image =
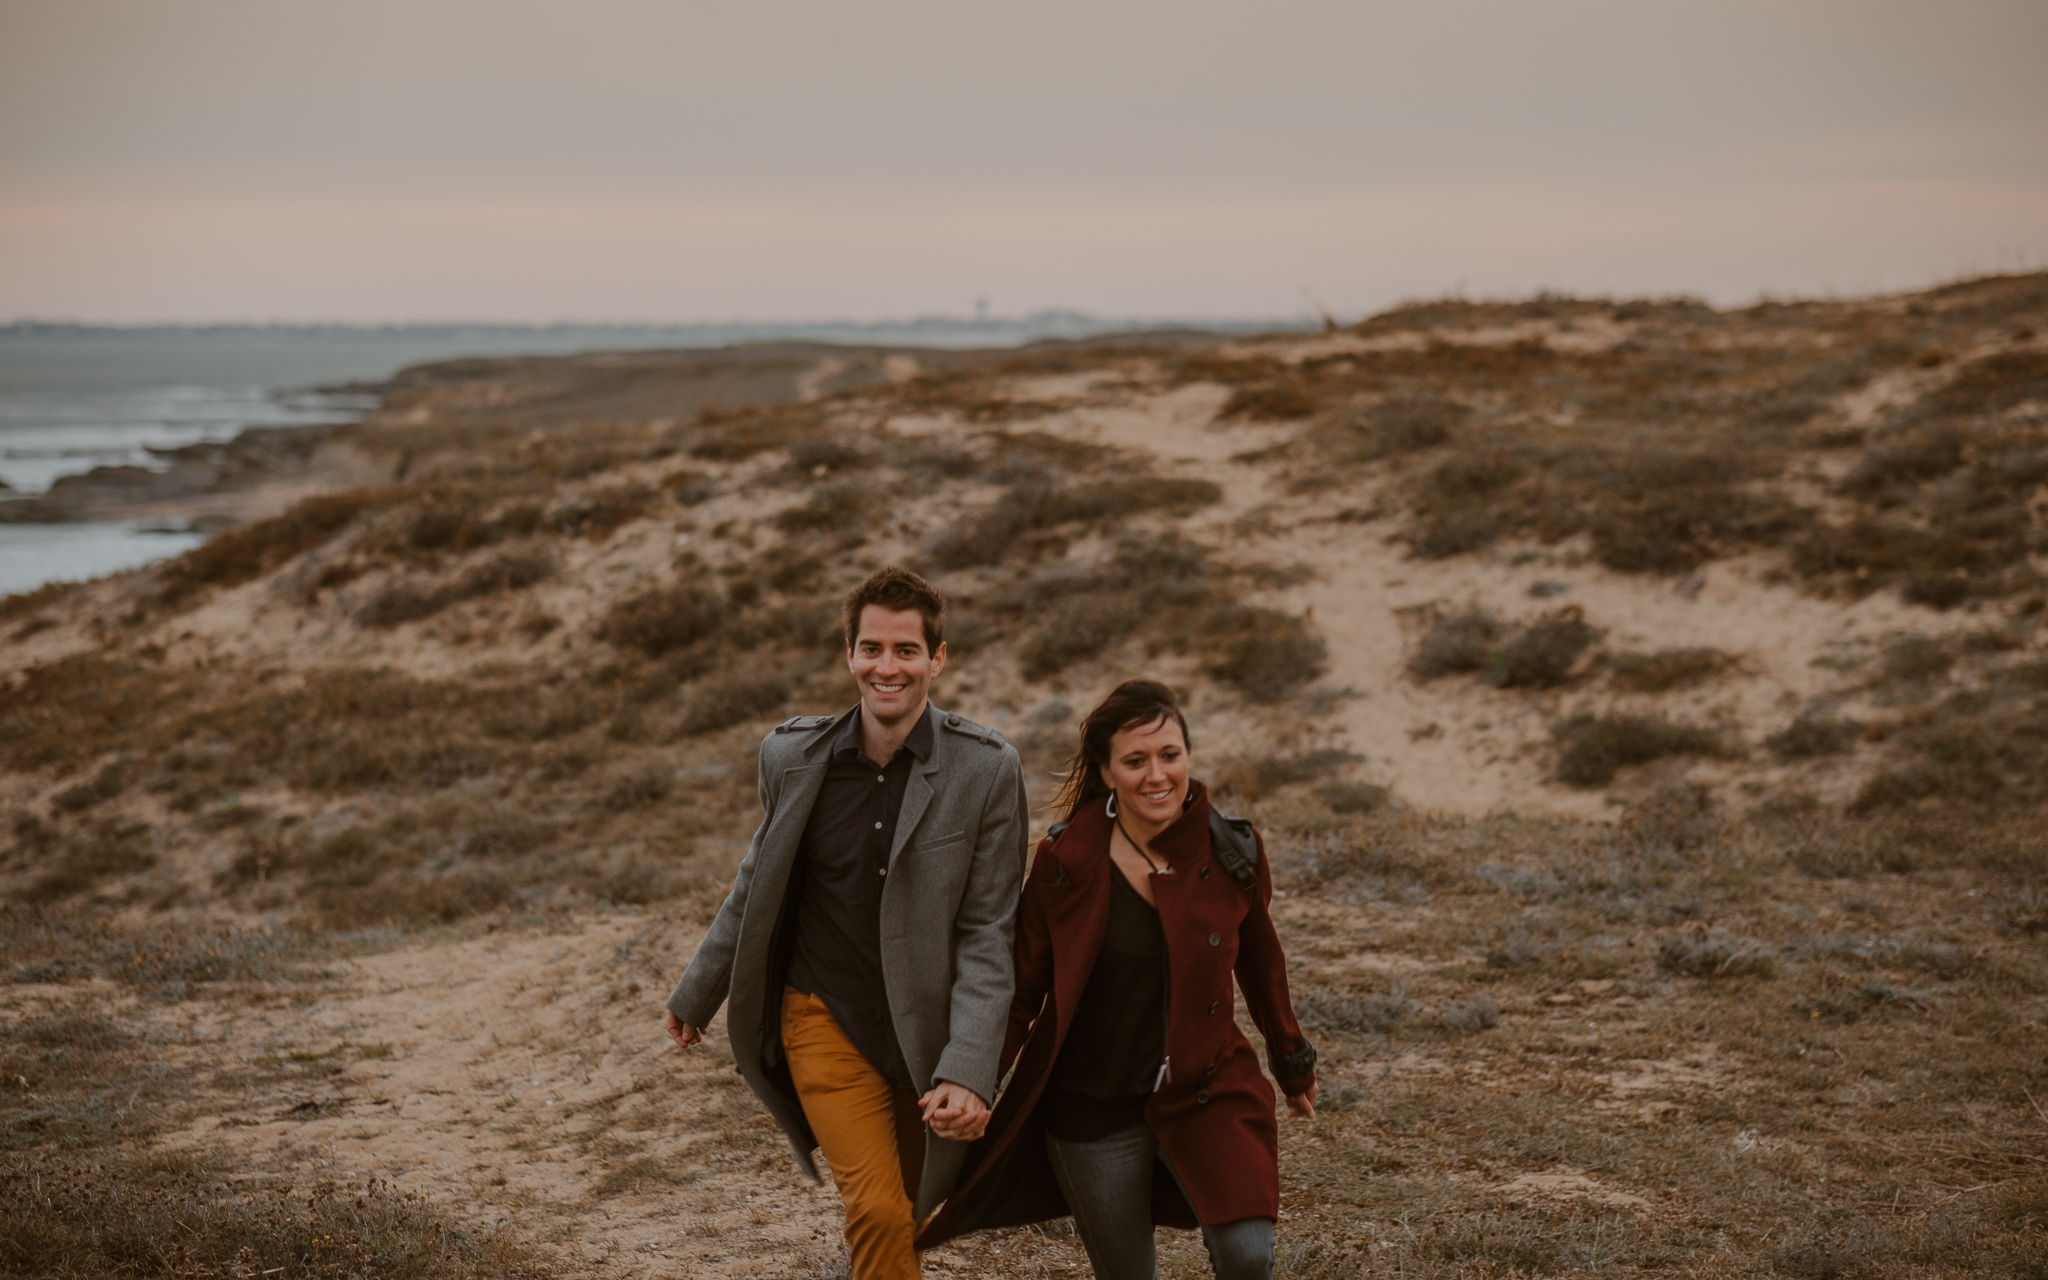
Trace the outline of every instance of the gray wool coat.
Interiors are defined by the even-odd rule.
[[[999,733],[933,707],[934,746],[929,759],[915,763],[905,786],[880,907],[886,997],[904,1059],[921,1091],[948,1080],[992,1101],[1012,994],[1014,917],[1028,848],[1028,812],[1020,758]],[[787,1135],[801,1167],[815,1179],[815,1140],[791,1084],[780,1036],[780,1001],[795,925],[792,880],[800,839],[826,771],[831,743],[844,717],[809,716],[786,721],[767,736],[759,754],[759,792],[764,814],[726,899],[666,1005],[680,1020],[701,1029],[728,1000],[727,1029],[737,1068]],[[939,1139],[927,1132],[926,1160],[914,1210],[920,1221],[950,1193],[970,1144]]]

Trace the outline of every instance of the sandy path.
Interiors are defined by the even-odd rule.
[[[331,974],[323,1002],[310,1006],[196,1001],[178,1007],[174,1037],[217,1064],[216,1092],[166,1145],[225,1150],[254,1168],[293,1169],[304,1182],[382,1179],[421,1196],[472,1231],[509,1233],[562,1277],[844,1277],[837,1195],[799,1175],[784,1140],[733,1071],[720,1018],[703,1047],[684,1056],[660,1034],[658,1000],[698,939],[698,929],[659,916],[612,914],[420,945],[348,961]],[[1430,969],[1352,911],[1310,899],[1276,903],[1281,929],[1297,953],[1295,980],[1344,986],[1363,972],[1420,974]],[[1712,1044],[1698,1044],[1684,1061],[1631,1061],[1627,1070],[1583,1080],[1581,1105],[1664,1120],[1690,1095],[1723,1091],[1730,1082]],[[1087,1275],[1085,1256],[1068,1230],[985,1233],[923,1256],[926,1275],[1052,1277]],[[1325,1089],[1401,1077],[1520,1080],[1515,1061],[1481,1045],[1410,1045],[1388,1058],[1334,1044]],[[1635,1002],[1605,981],[1578,983],[1574,994],[1505,1003],[1508,1020],[1588,1039],[1641,1026]],[[1564,1169],[1533,1179],[1520,1169],[1469,1179],[1507,1200],[1546,1195],[1639,1209],[1649,1202]],[[1206,1275],[1197,1234],[1160,1232],[1162,1275]],[[1349,1121],[1336,1117],[1314,1126],[1282,1124],[1283,1165],[1292,1151],[1349,1133]],[[1283,1244],[1298,1221],[1306,1232],[1332,1211],[1311,1196],[1284,1215]],[[1384,907],[1400,916],[1427,916],[1426,908]]]
[[[1851,696],[1859,681],[1846,677],[1837,660],[1867,659],[1889,636],[1944,628],[1937,615],[1884,592],[1854,603],[1818,599],[1767,579],[1766,557],[1723,560],[1679,581],[1618,574],[1583,557],[1574,546],[1502,545],[1491,552],[1439,562],[1415,560],[1396,539],[1397,516],[1353,523],[1337,514],[1371,507],[1374,491],[1342,490],[1313,499],[1286,494],[1269,468],[1235,459],[1285,439],[1293,427],[1215,421],[1225,388],[1197,384],[1116,404],[1088,406],[1043,420],[1042,429],[1155,456],[1161,472],[1217,483],[1224,500],[1188,522],[1190,531],[1224,549],[1281,567],[1312,566],[1308,580],[1272,594],[1281,607],[1311,615],[1330,647],[1325,687],[1352,693],[1337,703],[1332,723],[1365,759],[1364,774],[1420,808],[1470,812],[1516,811],[1594,818],[1613,812],[1603,790],[1577,791],[1554,781],[1550,726],[1578,711],[1658,712],[1678,719],[1742,728],[1749,744],[1780,728],[1815,698]],[[1572,605],[1605,634],[1602,643],[1610,651],[1711,647],[1738,659],[1739,669],[1694,690],[1639,696],[1611,693],[1595,675],[1550,692],[1498,691],[1469,676],[1418,682],[1407,670],[1423,607],[1477,605],[1512,623]],[[1796,779],[1754,749],[1738,762],[1681,761],[1657,771],[1709,779],[1812,785],[1829,800],[1843,801],[1861,773],[1850,756],[1802,767]],[[1025,385],[1020,394],[1047,398],[1073,388],[1050,381]],[[1263,521],[1263,512],[1285,509],[1295,523]],[[1535,599],[1529,590],[1541,581],[1554,594]]]
[[[733,1070],[721,1015],[701,1048],[684,1055],[661,1032],[659,1002],[697,942],[698,930],[658,916],[611,914],[544,931],[511,930],[366,956],[341,965],[325,1001],[309,1008],[182,1005],[184,1042],[204,1044],[222,1070],[203,1116],[165,1139],[170,1146],[221,1147],[259,1167],[298,1169],[307,1180],[384,1178],[476,1229],[508,1231],[549,1259],[560,1276],[734,1277],[831,1275],[842,1254],[837,1194],[801,1176],[785,1141]],[[1002,1233],[926,1255],[927,1273],[981,1274],[1013,1237]],[[1080,1254],[1070,1237],[1034,1240],[1029,1268],[1005,1274],[1067,1275]]]
[[[315,1087],[249,1085],[229,1101],[230,1115],[196,1122],[183,1136],[191,1144],[225,1143],[260,1164],[338,1178],[383,1177],[473,1224],[505,1228],[553,1254],[562,1274],[748,1276],[750,1260],[831,1257],[828,1227],[837,1197],[799,1176],[781,1138],[733,1073],[721,1023],[703,1048],[685,1058],[661,1033],[658,1002],[696,934],[664,919],[615,915],[587,920],[560,932],[509,932],[368,956],[345,965],[335,994],[309,1010],[216,1011],[209,1036],[250,1067],[324,1054],[339,1070]]]

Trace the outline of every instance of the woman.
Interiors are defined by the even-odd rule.
[[[1289,999],[1283,953],[1268,911],[1271,883],[1261,841],[1248,823],[1213,814],[1203,785],[1190,779],[1187,724],[1170,689],[1154,681],[1125,681],[1087,716],[1061,799],[1067,815],[1040,846],[1019,903],[1015,993],[1002,1062],[1016,1068],[958,1188],[919,1236],[922,1249],[971,1230],[1072,1216],[1099,1280],[1151,1280],[1156,1274],[1153,1225],[1201,1226],[1217,1280],[1246,1280],[1271,1274],[1278,1190],[1275,1098],[1232,1014],[1232,972],[1266,1043],[1270,1065],[1295,1116],[1314,1117],[1316,1053],[1300,1033]]]

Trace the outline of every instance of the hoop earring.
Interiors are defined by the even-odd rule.
[[[1113,820],[1117,817],[1116,794],[1112,789],[1108,797],[1106,807],[1106,816]]]

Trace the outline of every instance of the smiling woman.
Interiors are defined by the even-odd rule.
[[[1249,824],[1211,810],[1205,787],[1190,778],[1187,722],[1171,689],[1155,681],[1131,680],[1120,685],[1085,718],[1062,798],[1067,815],[1041,845],[1019,907],[1016,990],[1002,1061],[1016,1069],[958,1192],[919,1238],[925,1248],[969,1231],[1072,1215],[1096,1275],[1111,1280],[1156,1275],[1155,1224],[1200,1228],[1218,1280],[1262,1280],[1272,1273],[1279,1192],[1274,1095],[1233,1015],[1233,976],[1266,1043],[1269,1064],[1295,1117],[1315,1118],[1315,1051],[1301,1034],[1289,995],[1285,958],[1269,912],[1271,882],[1259,837]]]

